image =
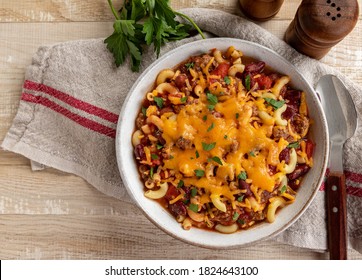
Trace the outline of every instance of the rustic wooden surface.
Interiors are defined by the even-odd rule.
[[[223,250],[215,250],[201,249],[171,238],[148,221],[134,205],[117,201],[100,193],[80,178],[51,169],[39,172],[31,172],[29,160],[16,154],[0,150],[0,259],[177,259],[328,259],[328,254],[280,244],[273,241],[261,242],[247,249]],[[111,33],[113,17],[105,0],[11,0],[0,0],[0,142],[3,139],[16,113],[26,66],[30,64],[32,55],[40,45],[79,39],[106,37]],[[335,67],[356,82],[362,84],[362,27],[361,14],[355,30],[332,50],[322,61]],[[284,3],[281,10],[275,18],[260,25],[281,38],[301,1],[289,0]],[[191,7],[205,7],[218,9],[240,15],[238,0],[212,1],[198,0],[172,0],[172,6],[176,9]],[[350,259],[362,259],[362,255],[352,250],[348,252]]]

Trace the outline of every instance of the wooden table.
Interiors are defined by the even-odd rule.
[[[171,238],[149,222],[135,206],[103,195],[81,178],[52,169],[39,172],[31,172],[29,160],[16,154],[0,150],[0,259],[185,259],[328,259],[328,254],[279,244],[273,241],[261,242],[247,249],[223,250],[215,250],[201,249]],[[106,0],[26,0],[0,0],[0,142],[3,139],[17,111],[26,66],[30,64],[32,56],[40,45],[49,44],[71,40],[104,37],[111,33],[113,17]],[[362,84],[362,23],[360,14],[360,19],[354,31],[332,50],[322,61],[337,68],[355,82]],[[260,25],[281,38],[301,1],[297,0],[286,0],[279,13],[274,19]],[[173,0],[171,5],[176,9],[188,7],[209,7],[239,14],[238,0],[216,1],[192,0]],[[349,259],[362,259],[362,255],[354,251],[349,251]]]

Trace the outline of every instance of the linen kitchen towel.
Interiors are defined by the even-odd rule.
[[[40,47],[26,73],[19,109],[11,127],[2,144],[2,148],[21,154],[32,160],[32,166],[34,170],[42,169],[45,165],[80,176],[104,193],[122,200],[129,200],[119,174],[115,153],[115,143],[116,127],[121,106],[129,90],[139,75],[130,71],[128,62],[116,69],[112,55],[107,49],[102,39],[96,39],[62,43],[57,45]],[[348,197],[348,222],[349,246],[362,253],[362,175],[360,167],[362,166],[362,130],[361,126],[362,100],[362,89],[334,69],[298,53],[284,42],[257,25],[240,17],[219,11],[204,9],[186,9],[182,11],[193,18],[201,28],[212,36],[239,38],[261,44],[275,51],[294,64],[309,82],[314,86],[322,75],[333,74],[341,78],[348,88],[357,107],[359,119],[359,126],[354,137],[345,144],[344,164]],[[276,237],[278,241],[298,246],[320,250],[327,249],[327,241],[324,192],[320,190],[312,204],[301,218],[287,230]],[[200,40],[199,35],[181,41],[169,43],[162,48],[161,55],[178,46],[191,41]],[[156,59],[152,47],[145,50],[141,71]]]

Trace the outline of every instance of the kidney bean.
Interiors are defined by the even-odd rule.
[[[166,140],[162,137],[162,133],[164,133],[160,130],[156,130],[153,135],[158,139],[158,141],[161,145],[165,145],[166,144]]]
[[[146,155],[144,151],[144,145],[140,144],[139,144],[135,146],[134,152],[135,156],[141,160],[146,160]]]
[[[296,180],[289,180],[288,185],[288,186],[294,190],[295,191],[297,191],[300,186],[300,180],[294,179]]]
[[[253,194],[250,188],[250,184],[246,183],[244,180],[240,179],[239,180],[239,187],[242,189],[246,190],[245,196],[246,195],[248,197],[252,196]]]
[[[264,70],[265,66],[265,62],[260,61],[258,62],[253,62],[247,65],[246,66],[244,72],[247,76],[249,74],[254,75],[260,73]]]
[[[172,107],[163,107],[160,111],[160,115],[162,115],[169,112],[173,112],[173,111]]]
[[[178,75],[175,79],[175,85],[178,89],[182,89],[181,88],[186,86],[186,82],[187,76],[185,74],[182,74]]]
[[[282,114],[282,118],[285,119],[292,119],[297,113],[298,115],[298,108],[294,106],[287,104],[287,108]]]
[[[292,180],[297,179],[304,175],[308,172],[310,168],[309,166],[305,164],[300,164],[302,165],[297,165],[294,171],[286,176],[289,178],[287,179]]]
[[[287,104],[291,106],[295,106],[297,109],[298,110],[300,105],[301,99],[301,94],[302,92],[298,90],[290,90],[290,89],[286,91],[283,96],[286,101],[287,99]]]
[[[171,213],[175,216],[182,215],[182,216],[186,216],[187,214],[187,212],[185,204],[181,201],[180,200],[172,204],[169,204],[168,207]]]
[[[269,169],[269,175],[271,175],[271,176],[276,174],[277,172],[277,166],[272,165],[268,165]]]
[[[286,164],[289,164],[290,160],[290,149],[288,148],[286,148],[282,150],[279,155],[279,160],[282,161],[284,160]]]

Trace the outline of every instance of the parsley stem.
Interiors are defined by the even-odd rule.
[[[186,15],[176,11],[174,11],[175,14],[179,16],[188,20],[198,32],[201,36],[204,40],[205,38],[205,37],[203,33],[200,29],[192,19]]]
[[[107,0],[113,14],[117,20],[121,20],[120,19],[118,14],[114,8],[112,1],[113,0]]]

